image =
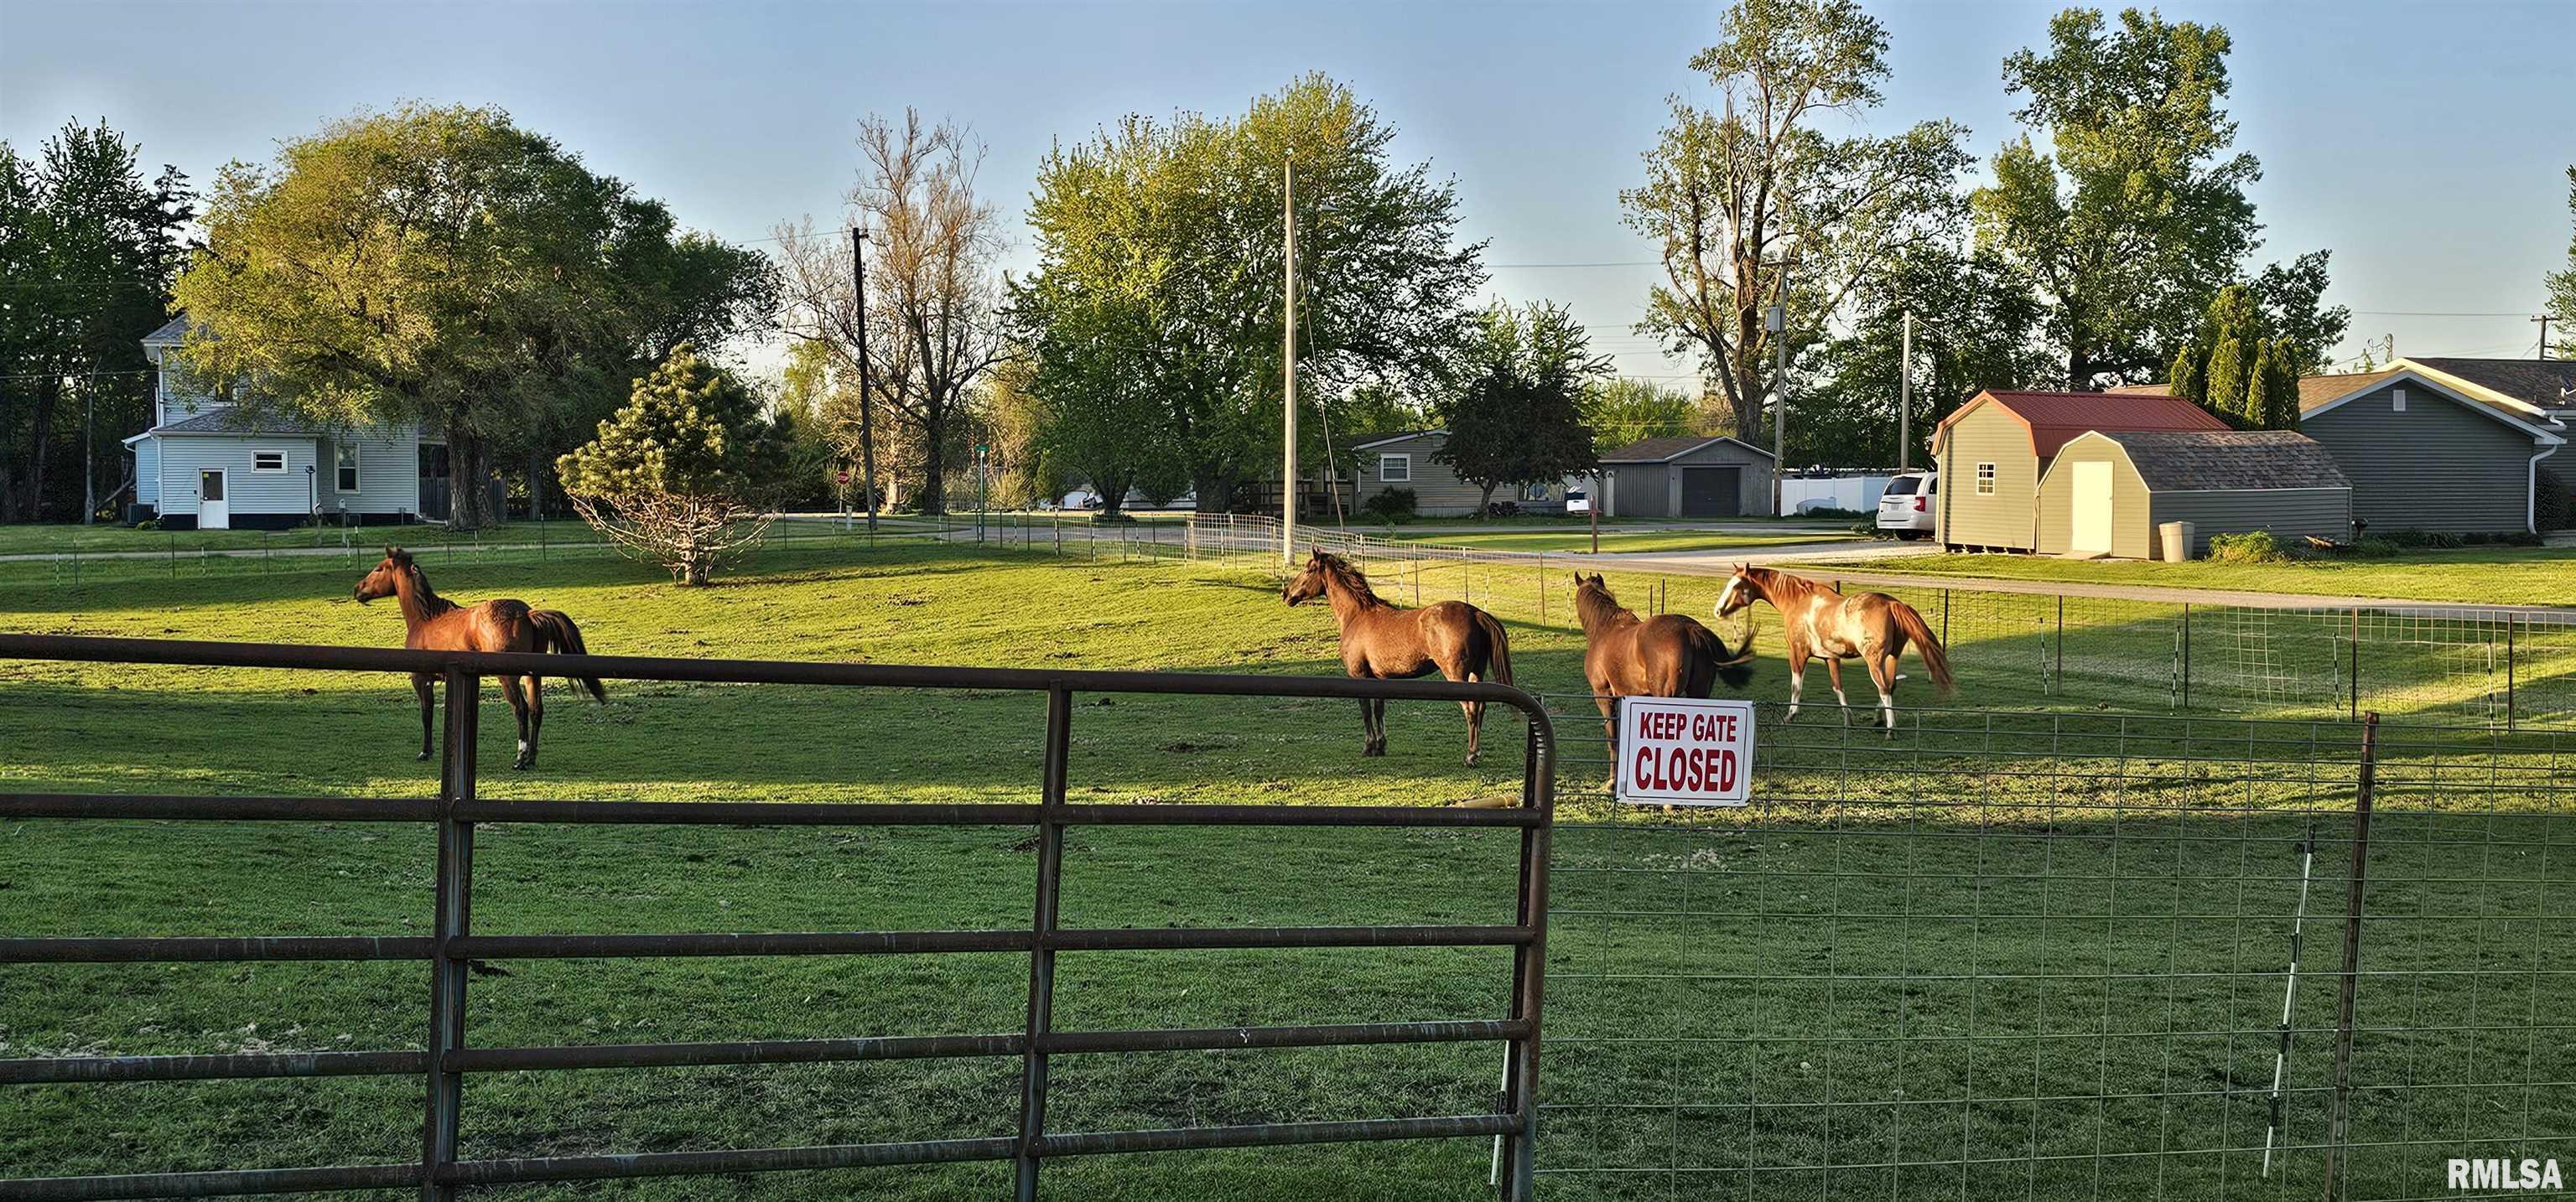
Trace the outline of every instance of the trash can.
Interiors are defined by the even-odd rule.
[[[2186,521],[2160,523],[2157,528],[2160,540],[2161,558],[2167,561],[2181,561],[2193,558],[2195,528],[2194,523]]]

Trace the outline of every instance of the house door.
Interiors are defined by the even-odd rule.
[[[1682,516],[1709,517],[1741,516],[1741,466],[1683,467]]]
[[[200,470],[198,515],[197,524],[200,529],[227,529],[229,525],[229,513],[226,488],[227,476],[225,469],[209,468]]]
[[[2074,465],[2070,549],[2079,553],[2111,553],[2113,526],[2113,466],[2108,462],[2079,462]]]

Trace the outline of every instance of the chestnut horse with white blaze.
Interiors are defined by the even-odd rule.
[[[384,559],[355,586],[354,597],[361,603],[389,596],[397,597],[406,627],[405,647],[418,650],[587,654],[581,634],[571,618],[556,610],[534,610],[518,599],[498,599],[464,608],[437,595],[409,552],[388,545]],[[514,769],[528,769],[534,765],[543,714],[541,677],[501,676],[502,690],[516,717],[518,738]],[[413,682],[420,709],[422,732],[421,761],[432,756],[433,674],[414,673]],[[604,686],[596,678],[578,678],[578,682],[596,701],[605,702]]]
[[[1837,701],[1848,715],[1848,703],[1840,678],[1840,660],[1860,657],[1878,690],[1880,706],[1889,738],[1895,733],[1893,698],[1901,653],[1910,640],[1939,689],[1946,694],[1956,686],[1943,648],[1918,611],[1892,596],[1872,591],[1848,598],[1821,582],[1766,568],[1739,565],[1723,589],[1714,612],[1722,618],[1764,600],[1782,614],[1791,700],[1784,720],[1793,719],[1800,706],[1804,669],[1810,656],[1823,656]]]
[[[1362,572],[1338,556],[1314,548],[1304,568],[1282,590],[1283,601],[1292,607],[1320,595],[1327,596],[1339,630],[1339,644],[1347,675],[1362,679],[1413,678],[1436,671],[1450,681],[1513,682],[1507,636],[1501,623],[1483,610],[1462,601],[1445,601],[1417,609],[1405,609],[1376,597]],[[1362,699],[1365,757],[1386,754],[1383,699]],[[1477,764],[1484,702],[1461,701],[1468,725],[1467,765]]]
[[[1614,748],[1617,741],[1615,706],[1619,696],[1709,698],[1719,680],[1739,690],[1751,679],[1754,631],[1748,614],[1742,643],[1730,651],[1718,636],[1696,620],[1680,614],[1663,614],[1643,619],[1618,603],[1601,576],[1575,573],[1575,607],[1586,637],[1585,675]]]

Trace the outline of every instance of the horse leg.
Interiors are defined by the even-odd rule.
[[[505,675],[500,678],[504,695],[514,714],[517,732],[517,754],[513,763],[513,769],[527,769],[532,762],[528,705],[525,695],[523,676]]]
[[[1843,722],[1846,727],[1849,723],[1848,702],[1840,677],[1839,658],[1828,656],[1823,660],[1826,664],[1830,684],[1842,711]]]
[[[1893,739],[1896,727],[1893,711],[1893,693],[1898,677],[1899,658],[1893,652],[1869,658],[1868,664],[1872,678],[1878,689],[1882,714],[1888,739]]]
[[[426,761],[432,758],[433,750],[432,730],[433,726],[434,692],[433,677],[427,674],[415,673],[412,679],[419,706],[422,735],[421,749],[416,759]]]
[[[542,681],[539,676],[531,675],[527,677],[528,705],[526,727],[526,750],[527,766],[533,767],[539,743],[544,710],[542,691]]]
[[[1783,718],[1784,723],[1793,721],[1800,707],[1803,684],[1803,674],[1807,661],[1807,653],[1802,649],[1793,648],[1788,655],[1788,674],[1790,690],[1789,708]]]
[[[1468,750],[1465,765],[1472,767],[1478,763],[1481,722],[1486,708],[1485,703],[1480,701],[1460,702],[1466,717],[1468,732]]]
[[[1358,703],[1362,712],[1363,728],[1363,757],[1381,756],[1385,753],[1377,708],[1382,703],[1372,698],[1359,698]]]

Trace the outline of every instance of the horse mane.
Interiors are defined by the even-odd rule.
[[[1386,604],[1373,591],[1363,573],[1338,555],[1318,552],[1318,562],[1328,579],[1338,583],[1353,594],[1365,606]]]
[[[410,578],[415,590],[415,599],[427,616],[434,616],[458,608],[456,604],[438,595],[433,588],[425,572],[417,563],[407,559],[400,565]]]
[[[1633,611],[1619,604],[1606,586],[1587,581],[1576,589],[1576,602],[1579,617],[1588,628],[1596,617],[1613,620],[1622,615],[1634,618]]]

